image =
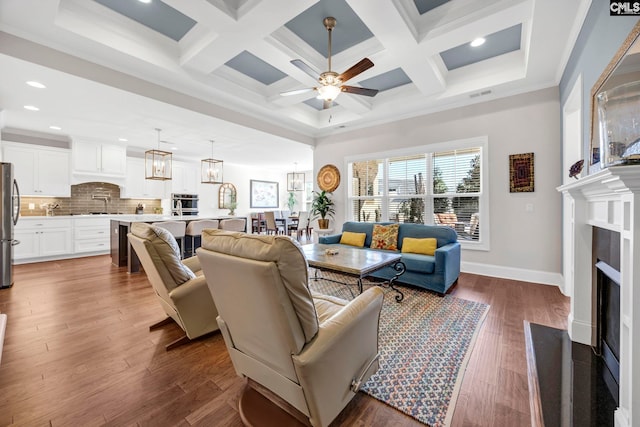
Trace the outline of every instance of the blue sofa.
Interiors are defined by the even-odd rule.
[[[456,232],[450,227],[407,223],[400,223],[398,234],[398,252],[401,252],[404,237],[423,238],[437,238],[437,248],[434,256],[409,253],[402,253],[402,261],[406,267],[406,272],[398,278],[398,282],[423,288],[443,294],[456,282],[460,272],[461,249],[458,241]],[[344,222],[342,231],[361,233],[366,233],[364,247],[369,249],[372,239],[374,223],[356,222]],[[379,279],[390,280],[397,272],[389,266],[375,272],[371,276]],[[339,244],[342,233],[319,237],[319,244]],[[388,222],[378,224],[387,225],[394,223]]]

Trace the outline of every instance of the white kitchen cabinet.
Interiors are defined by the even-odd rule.
[[[173,161],[172,167],[171,193],[177,193],[198,194],[198,184],[200,165],[193,163],[195,164]]]
[[[3,146],[3,160],[14,164],[14,176],[18,183],[22,195],[31,196],[45,196],[70,197],[69,150],[36,145],[5,142]]]
[[[73,156],[73,172],[77,174],[87,174],[99,176],[125,177],[126,171],[126,147],[122,146],[82,141],[74,141],[72,150]]]
[[[144,159],[132,158],[127,158],[127,165],[126,182],[121,191],[121,198],[146,199],[161,199],[165,197],[164,182],[160,180],[153,180],[145,179]]]
[[[85,253],[89,252],[100,253],[108,253],[110,249],[110,217],[85,217],[73,219],[74,239],[74,253]]]
[[[55,257],[72,254],[72,224],[70,219],[34,219],[22,217],[16,226],[14,232],[14,238],[20,241],[19,245],[14,246],[14,260],[21,260],[33,258],[42,258]]]

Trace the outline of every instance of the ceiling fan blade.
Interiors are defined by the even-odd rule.
[[[300,69],[310,76],[317,80],[319,79],[320,75],[320,73],[304,62],[302,60],[298,59],[290,60],[291,64],[292,64]]]
[[[324,100],[323,103],[323,110],[331,108],[333,106],[333,102],[331,101]]]
[[[315,90],[315,88],[305,88],[303,89],[293,90],[285,92],[281,92],[280,95],[283,96],[289,96],[296,95],[308,92]]]
[[[366,88],[351,86],[342,85],[341,90],[344,92],[360,95],[368,96],[372,97],[376,95],[379,91],[380,90],[374,89]]]
[[[343,83],[374,66],[373,62],[366,57],[359,62],[348,69],[340,75],[338,77]]]

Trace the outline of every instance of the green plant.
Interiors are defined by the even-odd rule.
[[[297,203],[297,201],[296,196],[294,192],[289,192],[288,197],[287,204],[289,211],[293,211],[294,208]]]
[[[311,208],[311,212],[314,217],[318,215],[324,220],[327,216],[332,219],[335,213],[334,204],[330,197],[331,193],[327,193],[326,191],[318,192],[314,192],[314,196],[312,202]]]

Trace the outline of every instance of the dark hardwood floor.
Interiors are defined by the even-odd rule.
[[[128,275],[125,268],[112,267],[108,256],[94,257],[15,266],[15,287],[0,290],[0,312],[9,315],[0,369],[0,425],[43,426],[191,426],[233,426],[242,424],[237,411],[238,397],[245,381],[236,376],[220,333],[214,334],[167,352],[163,346],[181,336],[179,326],[171,324],[150,332],[147,327],[165,316],[143,274]],[[458,399],[452,426],[530,426],[530,421],[523,320],[565,329],[569,302],[555,287],[467,274],[462,274],[452,294],[457,297],[484,302],[492,306],[471,356]],[[421,424],[360,392],[332,424],[336,426],[416,426]]]

